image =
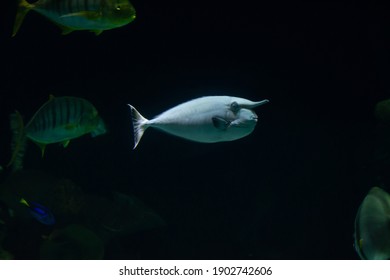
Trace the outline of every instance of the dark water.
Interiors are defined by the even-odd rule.
[[[56,26],[37,13],[29,12],[16,38],[10,38],[15,7],[4,10],[2,37],[0,98],[1,114],[1,163],[10,157],[8,115],[16,109],[30,117],[47,99],[49,94],[84,97],[94,104],[106,122],[109,134],[92,139],[88,136],[74,140],[65,150],[55,145],[49,146],[42,160],[36,147],[29,145],[24,168],[39,169],[56,176],[68,178],[80,185],[86,193],[103,195],[107,192],[116,191],[137,197],[157,213],[167,224],[163,227],[139,231],[112,239],[106,246],[105,258],[118,259],[352,259],[358,258],[353,248],[354,219],[360,203],[370,188],[380,183],[386,187],[388,164],[378,156],[389,144],[380,137],[387,132],[374,117],[374,104],[389,97],[389,31],[388,10],[372,4],[361,6],[339,2],[295,3],[256,4],[252,1],[133,1],[138,18],[126,27],[105,32],[98,36],[88,32],[77,32],[63,37]],[[238,96],[253,100],[269,99],[270,103],[256,109],[260,120],[255,130],[250,136],[234,142],[211,144],[192,143],[152,129],[147,131],[136,150],[132,150],[133,140],[130,113],[126,104],[131,103],[146,117],[152,117],[173,106],[196,97],[217,94]],[[38,258],[37,248],[27,246],[17,249],[16,258]]]

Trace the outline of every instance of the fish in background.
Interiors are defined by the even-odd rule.
[[[74,260],[96,260],[104,258],[105,249],[104,242],[95,233],[95,232],[80,224],[70,224],[63,228],[54,229],[48,236],[44,236],[44,240],[41,244],[40,249],[40,259],[47,260],[61,260],[65,259]]]
[[[11,115],[11,128],[14,132],[13,143],[13,154],[8,166],[15,165],[12,169],[16,170],[21,169],[23,161],[23,157],[27,138],[31,140],[39,146],[43,157],[46,145],[56,143],[60,143],[66,148],[71,140],[89,133],[94,137],[106,133],[105,125],[94,106],[88,101],[82,98],[66,96],[62,97],[56,97],[50,96],[49,101],[43,104],[30,120],[24,128],[22,117],[18,111]]]
[[[390,195],[382,189],[378,187],[373,187],[364,199],[358,210],[355,222],[354,246],[360,258],[362,259],[381,260],[390,259]]]
[[[132,105],[128,104],[131,110],[133,120],[134,138],[134,149],[136,148],[143,134],[148,127],[153,127],[161,130],[173,135],[197,142],[210,143],[228,141],[232,141],[246,136],[253,132],[258,119],[256,113],[251,109],[269,102],[267,99],[261,101],[255,102],[243,98],[228,96],[207,96],[188,101],[170,109],[164,112],[153,119],[149,120],[143,117]]]
[[[26,14],[31,10],[33,10],[44,16],[58,25],[63,31],[64,35],[76,30],[88,30],[93,32],[97,35],[101,34],[103,31],[120,27],[128,24],[134,20],[136,16],[136,12],[132,4],[127,0],[39,0],[31,4],[25,0],[18,0],[18,8],[13,30],[12,36],[16,35],[23,21]]]
[[[23,197],[19,202],[27,207],[28,207],[31,214],[35,219],[43,224],[48,225],[54,225],[55,223],[55,219],[53,213],[46,207],[38,203],[34,202],[27,202]]]

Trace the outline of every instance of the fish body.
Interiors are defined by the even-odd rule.
[[[26,136],[35,142],[43,145],[55,143],[62,143],[66,146],[71,139],[77,138],[90,132],[93,137],[106,132],[102,119],[100,118],[96,109],[90,102],[82,98],[64,96],[66,97],[53,97],[43,105],[41,107],[27,124],[24,129]]]
[[[97,35],[106,30],[120,27],[126,25],[134,20],[136,16],[135,10],[129,0],[40,0],[31,4],[24,0],[19,0],[19,5],[18,10],[14,25],[13,36],[15,36],[19,29],[26,14],[31,10],[33,10],[44,16],[58,25],[63,29],[63,34],[67,34],[75,30],[87,30],[95,32]]]
[[[170,109],[150,120],[143,117],[132,105],[128,104],[130,106],[133,119],[134,137],[134,149],[137,146],[145,130],[149,127],[153,127],[179,137],[198,142],[207,143],[211,143],[236,140],[249,135],[254,129],[258,119],[256,113],[251,109],[270,102],[266,99],[258,102],[254,102],[240,97],[224,96],[207,96],[188,101]]]
[[[34,202],[27,202],[23,197],[19,202],[27,207],[28,207],[31,214],[34,218],[43,224],[47,225],[51,225],[55,224],[55,219],[53,213],[46,207],[38,203]]]
[[[361,259],[390,259],[390,195],[382,189],[378,187],[373,187],[364,199],[359,208],[355,221],[354,247]]]
[[[55,97],[51,96],[49,100],[41,106],[28,123],[24,127],[21,115],[17,112],[11,115],[11,127],[16,137],[13,146],[13,155],[8,166],[14,165],[15,161],[22,161],[24,153],[26,138],[30,139],[40,147],[43,155],[47,144],[62,143],[65,148],[71,140],[90,133],[93,137],[102,134],[106,132],[105,124],[99,115],[95,107],[85,99],[81,98],[67,96],[61,97]]]

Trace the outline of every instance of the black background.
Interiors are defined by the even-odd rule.
[[[34,11],[29,13],[16,37],[10,37],[16,8],[12,2],[2,11],[0,106],[1,136],[1,161],[6,162],[10,156],[8,115],[16,109],[30,117],[47,99],[49,94],[79,96],[93,102],[106,122],[109,130],[107,135],[91,140],[88,136],[73,141],[68,148],[48,147],[45,158],[40,158],[38,149],[31,149],[25,168],[39,168],[75,180],[88,191],[116,190],[137,196],[157,212],[167,223],[165,230],[143,232],[122,238],[123,251],[108,250],[106,258],[177,259],[354,259],[358,257],[353,248],[354,219],[360,203],[370,188],[385,181],[387,166],[376,163],[374,154],[378,147],[378,124],[374,117],[375,103],[389,97],[389,45],[390,27],[387,7],[374,4],[359,5],[346,2],[246,1],[161,1],[133,0],[138,19],[124,27],[104,32],[100,36],[79,31],[63,37],[58,27]],[[146,117],[150,118],[180,103],[196,97],[219,94],[243,97],[252,100],[270,99],[270,103],[256,109],[260,121],[252,135],[237,141],[213,144],[194,143],[151,129],[147,131],[136,150],[132,150],[133,140],[130,112],[126,104],[131,103]]]

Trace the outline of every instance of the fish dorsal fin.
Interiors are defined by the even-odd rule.
[[[230,122],[221,117],[212,117],[212,121],[215,128],[216,126],[216,128],[221,130],[225,130],[229,127],[230,123]]]

